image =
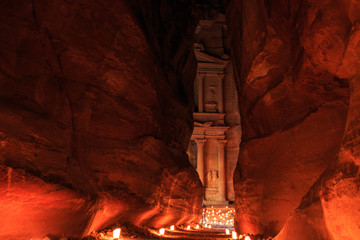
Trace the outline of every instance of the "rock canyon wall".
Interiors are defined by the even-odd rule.
[[[235,171],[234,180],[236,199],[237,227],[240,232],[259,233],[273,236],[277,235],[277,240],[318,239],[358,239],[360,229],[359,208],[360,204],[358,171],[359,167],[359,54],[359,36],[360,2],[350,0],[314,0],[244,1],[229,1],[227,16],[232,44],[232,54],[239,97],[243,134],[238,165]]]
[[[188,1],[85,1],[5,0],[0,2],[0,172],[0,239],[43,237],[47,234],[79,237],[118,222],[124,221],[158,227],[165,225],[198,220],[204,192],[196,172],[190,165],[185,152],[192,132],[193,84],[196,72],[196,60],[194,56],[192,38],[197,24]]]

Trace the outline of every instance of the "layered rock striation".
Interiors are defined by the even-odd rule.
[[[199,218],[203,192],[197,173],[188,162],[186,148],[192,132],[193,84],[196,72],[196,60],[194,56],[192,37],[197,23],[189,3],[184,1],[66,1],[9,1],[0,3],[0,162],[0,238],[39,238],[48,234],[79,237],[118,222],[127,221],[138,225],[142,224],[158,227],[165,225],[188,222]]]
[[[239,160],[234,178],[238,230],[242,232],[257,233],[275,236],[280,232],[276,239],[358,239],[360,224],[358,217],[359,204],[358,175],[359,162],[358,158],[359,76],[359,3],[355,1],[295,1],[230,1],[227,12],[230,35],[232,40],[232,53],[238,90],[243,133]]]

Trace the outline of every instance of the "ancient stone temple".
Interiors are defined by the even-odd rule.
[[[0,239],[66,240],[228,239],[223,225],[233,226],[236,239],[250,239],[303,240],[360,240],[360,0],[157,0],[120,0],[108,1],[86,0],[47,1],[33,0],[0,0]],[[113,229],[121,228],[121,238],[113,237]],[[233,219],[223,222],[224,208]],[[181,229],[174,236],[171,227]],[[211,237],[215,227],[219,237]],[[206,220],[206,212],[215,218]]]
[[[197,41],[194,47],[196,56],[198,63],[197,74],[194,86],[195,96],[194,129],[188,151],[190,161],[197,170],[201,181],[205,189],[205,204],[218,205],[226,204],[230,201],[234,201],[234,195],[232,179],[238,155],[241,132],[240,127],[240,118],[238,113],[237,96],[227,42],[227,30],[224,15],[219,14],[215,19],[210,19],[201,20],[197,28],[196,33]]]

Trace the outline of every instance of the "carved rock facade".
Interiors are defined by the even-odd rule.
[[[233,183],[232,179],[238,156],[241,133],[240,124],[240,119],[237,101],[237,96],[231,61],[229,55],[230,50],[228,44],[227,28],[225,22],[225,16],[219,13],[215,17],[205,19],[201,19],[195,33],[196,38],[195,49],[195,54],[198,62],[197,75],[195,82],[195,97],[194,128],[188,152],[193,164],[197,171],[205,189],[205,205],[223,205],[228,203],[234,201],[234,196]]]

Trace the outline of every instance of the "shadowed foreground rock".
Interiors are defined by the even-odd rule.
[[[230,1],[227,12],[230,34],[232,39],[235,74],[237,77],[243,134],[240,156],[234,179],[238,228],[241,232],[260,233],[274,236],[279,233],[277,240],[300,239],[358,239],[360,226],[359,211],[359,179],[357,175],[359,164],[359,76],[359,36],[360,4],[355,1],[296,1],[287,1]]]
[[[48,234],[79,237],[117,222],[125,221],[157,227],[164,225],[187,222],[198,219],[203,196],[202,187],[197,174],[188,162],[185,151],[192,131],[193,83],[196,72],[196,61],[193,53],[192,38],[196,24],[188,3],[165,1],[154,2],[146,1],[20,1],[5,0],[0,2],[0,173],[0,239],[42,237]]]

